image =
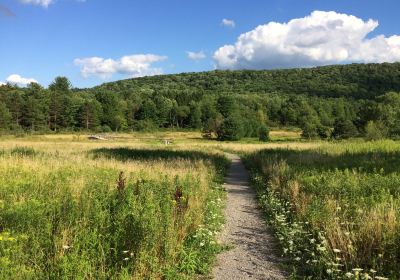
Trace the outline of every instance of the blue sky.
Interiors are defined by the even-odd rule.
[[[216,68],[227,69],[265,69],[356,62],[400,61],[400,18],[398,14],[400,7],[399,0],[337,0],[333,1],[301,0],[240,1],[212,0],[173,0],[0,0],[0,82],[13,81],[21,85],[33,79],[46,86],[58,75],[67,76],[76,87],[88,87],[108,81],[144,75],[212,70]],[[333,11],[334,13],[312,13],[315,11]],[[243,33],[247,33],[247,38],[237,39]],[[292,19],[301,19],[287,25]],[[187,52],[193,52],[190,59]],[[268,24],[276,21],[278,25]]]

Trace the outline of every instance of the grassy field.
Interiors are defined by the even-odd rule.
[[[281,243],[283,253],[290,258],[297,275],[319,279],[400,279],[400,142],[383,141],[369,143],[359,142],[325,143],[313,148],[303,148],[295,147],[280,149],[268,149],[248,154],[246,158],[247,166],[253,170],[253,183],[257,188],[261,205],[264,209]]]
[[[152,141],[135,142],[130,139],[122,139],[99,142],[90,142],[75,135],[56,135],[17,139],[4,139],[0,143],[0,279],[187,279],[198,273],[207,274],[214,255],[220,248],[215,244],[215,235],[222,222],[221,210],[224,194],[220,187],[227,162],[221,152],[203,151],[193,148],[165,147]]]
[[[223,155],[224,151],[241,154],[252,171],[252,178],[259,195],[260,202],[282,245],[282,253],[288,257],[295,276],[317,279],[398,279],[400,263],[400,227],[398,222],[400,209],[400,143],[391,141],[369,142],[354,141],[333,143],[300,141],[297,132],[276,131],[272,135],[272,142],[261,143],[254,139],[245,139],[240,142],[221,142],[202,139],[199,132],[172,132],[124,134],[110,134],[107,141],[89,141],[86,134],[42,135],[21,137],[3,136],[0,140],[0,279],[192,279],[209,272],[215,254],[222,249],[217,243],[215,236],[223,222],[222,211],[225,196],[221,185],[227,162]],[[171,145],[165,145],[163,139],[171,139]]]

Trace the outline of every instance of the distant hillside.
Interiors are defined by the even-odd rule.
[[[26,131],[77,131],[82,130],[99,132],[168,129],[191,129],[202,130],[206,137],[217,137],[221,140],[235,140],[244,137],[257,137],[266,134],[268,127],[300,127],[305,138],[351,137],[363,134],[372,139],[387,137],[400,138],[400,63],[390,64],[346,65],[299,69],[264,71],[217,71],[158,76],[124,80],[105,84],[89,89],[73,89],[67,77],[57,77],[47,89],[33,83],[26,88],[9,85],[0,86],[0,135],[3,130],[19,133]]]
[[[298,69],[272,70],[257,71],[253,70],[223,71],[219,70],[207,72],[164,75],[123,80],[104,84],[93,89],[105,89],[120,93],[127,93],[148,90],[160,93],[186,92],[201,95],[205,93],[212,94],[243,94],[252,93],[260,94],[269,93],[302,94],[326,97],[343,97],[361,99],[372,99],[389,91],[400,91],[400,63],[384,63],[382,64],[360,64],[340,65]]]

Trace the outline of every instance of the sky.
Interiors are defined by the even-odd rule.
[[[268,69],[302,67],[348,63],[393,62],[400,61],[400,19],[398,15],[400,0],[252,0],[105,0],[0,0],[0,84],[7,82],[23,86],[35,81],[47,87],[57,76],[67,76],[75,87],[88,87],[115,80],[151,75],[203,71],[218,69]]]

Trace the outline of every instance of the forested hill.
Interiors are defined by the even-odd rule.
[[[301,94],[312,95],[324,97],[343,97],[361,99],[372,99],[389,91],[400,91],[400,63],[384,63],[382,64],[358,64],[327,66],[311,68],[276,70],[263,70],[259,71],[253,70],[225,71],[220,70],[207,72],[165,75],[130,79],[104,84],[93,89],[107,89],[114,92],[123,93],[135,91],[152,90],[162,94],[168,92],[172,94],[184,91],[188,94],[202,95],[206,93],[217,94],[242,94],[253,93],[257,94],[268,93]]]
[[[70,131],[96,131],[100,132],[169,129],[201,129],[206,137],[217,137],[221,140],[236,140],[242,137],[257,137],[265,134],[269,127],[300,127],[305,138],[342,138],[364,135],[370,138],[378,138],[387,137],[400,138],[400,63],[393,64],[380,64],[332,66],[303,69],[260,71],[217,71],[168,75],[122,80],[87,89],[74,89],[67,77],[57,77],[47,89],[34,82],[25,88],[11,85],[0,86],[0,133],[23,133],[29,131],[49,132]]]

